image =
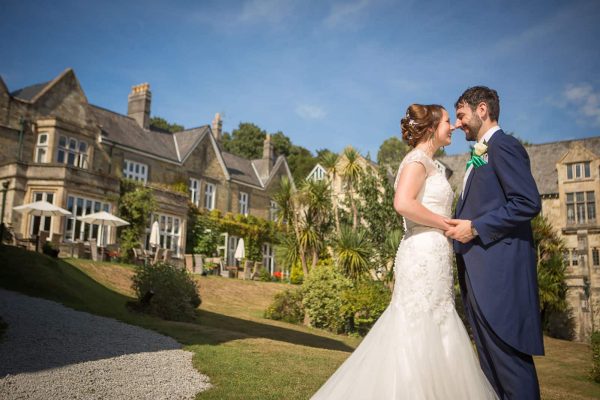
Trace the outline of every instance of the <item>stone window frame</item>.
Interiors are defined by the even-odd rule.
[[[592,265],[595,267],[600,267],[600,252],[598,248],[593,248],[592,251]]]
[[[567,225],[580,225],[584,224],[595,223],[597,217],[596,214],[595,191],[590,191],[565,192],[566,201]]]
[[[149,240],[152,226],[155,221],[159,221],[159,235],[160,247],[166,249],[170,249],[174,257],[180,257],[182,252],[182,243],[181,243],[183,228],[183,218],[175,215],[157,212],[154,212],[150,217],[148,226],[146,228],[146,236],[145,241],[146,245],[146,249],[150,249]]]
[[[265,269],[272,275],[275,271],[276,264],[275,263],[274,246],[270,243],[266,242],[261,245],[262,260],[262,264]]]
[[[123,177],[134,180],[143,182],[144,184],[148,182],[149,168],[147,164],[135,161],[129,159],[125,159],[123,165]]]
[[[212,210],[215,208],[216,200],[217,185],[213,183],[207,182],[205,182],[204,195],[204,207],[208,210]]]
[[[278,220],[277,219],[277,215],[279,208],[277,202],[271,199],[270,201],[269,214],[269,220],[274,221]]]
[[[66,241],[84,241],[94,237],[98,240],[99,230],[102,225],[96,224],[89,224],[78,220],[77,218],[89,214],[101,211],[111,212],[111,204],[96,198],[90,198],[82,196],[78,194],[69,194],[67,197],[67,209],[73,214],[65,217],[65,232],[64,236]],[[104,228],[104,237],[100,239],[104,242],[110,235],[113,228],[108,226]]]
[[[199,179],[191,178],[189,178],[189,184],[190,200],[195,206],[199,207],[200,192],[201,182]]]
[[[591,161],[583,161],[579,162],[570,163],[566,164],[567,172],[567,180],[571,181],[574,180],[588,179],[591,178]]]
[[[249,214],[250,205],[249,198],[249,193],[241,191],[240,190],[238,198],[239,202],[239,213],[246,216]]]
[[[74,137],[60,134],[58,140],[56,154],[56,159],[57,163],[64,164],[70,166],[84,169],[88,169],[89,163],[88,164],[89,151],[90,145],[84,140],[78,139]]]
[[[48,163],[48,153],[50,136],[50,132],[47,131],[43,131],[38,134],[35,150],[34,157],[34,162],[39,163]],[[45,141],[43,144],[41,140],[45,136]],[[40,158],[44,158],[41,161]]]

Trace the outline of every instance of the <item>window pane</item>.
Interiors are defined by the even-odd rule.
[[[46,149],[44,148],[38,148],[37,152],[36,161],[36,162],[41,163],[45,162],[46,156]]]
[[[77,141],[74,139],[70,139],[69,142],[69,149],[76,150],[77,148]]]
[[[84,142],[80,142],[79,147],[79,151],[82,152],[86,152],[87,150],[87,144]]]
[[[70,152],[69,154],[68,152],[67,163],[69,165],[74,166],[75,164],[75,154]]]
[[[48,135],[46,134],[40,134],[38,138],[38,144],[42,145],[47,143]]]
[[[590,162],[585,162],[584,164],[584,168],[585,172],[584,175],[587,179],[588,178],[591,176],[590,171]]]
[[[579,202],[583,202],[584,200],[584,192],[576,192],[576,201]]]
[[[574,199],[574,194],[572,193],[567,193],[566,195],[567,199],[567,203],[573,203]]]
[[[595,201],[595,192],[593,191],[590,191],[586,192],[587,201]]]
[[[65,152],[62,150],[58,150],[57,157],[57,162],[60,163],[64,163],[65,161]]]
[[[66,147],[67,139],[65,136],[60,136],[59,141],[59,146],[62,147]]]
[[[567,167],[567,179],[573,179],[573,166],[572,164],[568,164]]]

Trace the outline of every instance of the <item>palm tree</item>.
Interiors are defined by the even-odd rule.
[[[327,173],[330,178],[331,185],[335,184],[337,176],[338,170],[338,162],[339,158],[336,153],[331,153],[327,152],[322,156],[320,161],[322,166],[324,167]],[[331,190],[331,201],[333,206],[336,230],[336,234],[339,235],[340,231],[340,225],[339,218],[338,205],[336,199],[334,198],[335,194],[334,190]]]
[[[343,151],[344,160],[341,171],[344,178],[344,182],[348,189],[348,196],[353,216],[352,230],[356,230],[358,223],[358,213],[354,197],[355,188],[358,183],[362,169],[359,163],[360,155],[357,150],[349,146]]]
[[[337,261],[343,272],[347,277],[355,281],[369,277],[369,266],[372,249],[365,230],[361,228],[356,230],[353,230],[346,226],[342,226],[340,233],[335,244],[335,250],[337,257]]]

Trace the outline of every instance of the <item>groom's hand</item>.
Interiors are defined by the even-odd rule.
[[[462,243],[467,243],[471,241],[474,237],[472,230],[472,225],[470,220],[450,219],[445,221],[452,227],[445,232],[446,236],[458,241]]]

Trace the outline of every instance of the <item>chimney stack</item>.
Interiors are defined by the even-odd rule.
[[[128,115],[137,121],[138,124],[144,129],[149,129],[150,119],[151,97],[150,87],[148,83],[143,83],[132,87],[132,90],[128,97]]]
[[[212,122],[212,133],[216,141],[219,143],[221,142],[222,130],[222,125],[223,123],[221,118],[220,113],[216,113],[214,118]]]
[[[274,147],[272,143],[271,144],[271,139],[270,134],[267,134],[265,140],[264,139],[263,152],[263,159],[268,161],[269,169],[274,165],[275,160]]]

